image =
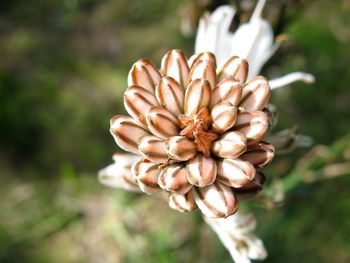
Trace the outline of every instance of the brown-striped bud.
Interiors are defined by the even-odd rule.
[[[170,193],[169,198],[169,205],[171,208],[181,212],[188,212],[193,210],[197,208],[197,206],[194,199],[193,192],[194,191],[189,191],[189,192],[183,195],[179,194],[174,192]]]
[[[167,110],[165,108],[159,107],[152,107],[146,115],[146,121],[149,131],[156,136],[161,138],[166,139],[177,134],[178,134],[178,119]]]
[[[253,165],[247,161],[243,161],[239,159],[224,159],[217,162],[218,167],[217,176],[218,180],[227,185],[235,188],[239,188],[241,187],[253,179],[255,174],[255,169]]]
[[[241,83],[244,83],[247,77],[248,71],[248,67],[249,69],[248,63],[245,59],[235,56],[229,58],[218,72],[218,81],[225,79],[233,78],[237,80]]]
[[[159,84],[156,87],[156,92],[155,90],[156,97],[161,106],[165,107],[167,109],[172,113],[176,115],[183,113],[184,95],[184,91],[176,81],[170,77],[164,77],[160,80]]]
[[[158,165],[148,161],[149,160],[142,160],[142,159],[133,164],[131,171],[137,180],[139,186],[142,191],[148,194],[151,194],[160,191],[161,189],[158,184],[158,179],[160,171],[159,172]]]
[[[192,158],[196,155],[197,151],[196,147],[193,141],[189,139],[185,136],[174,136],[169,139],[167,143],[167,152],[170,158],[179,161],[184,161],[188,160]]]
[[[218,182],[214,182],[216,183],[210,185],[203,188],[194,187],[194,195],[196,203],[204,215],[211,218],[225,218],[233,214],[237,211],[238,207],[238,201],[231,188],[222,184]]]
[[[234,190],[235,192],[239,197],[240,198],[245,199],[249,199],[256,195],[256,194],[262,190],[266,179],[264,175],[260,172],[256,172],[254,178],[243,186]]]
[[[194,115],[194,114],[198,113],[201,109],[206,107],[209,105],[211,97],[211,90],[209,82],[205,80],[201,79],[196,79],[191,82],[186,90],[185,96],[184,107],[184,113],[188,116]]]
[[[133,119],[129,117],[117,115],[111,119],[110,124],[110,131],[118,146],[124,150],[130,152],[137,154],[138,150],[137,142],[144,136],[149,135],[145,127],[143,127]]]
[[[240,156],[241,159],[249,162],[253,164],[256,169],[261,169],[271,162],[274,157],[275,151],[273,145],[264,142],[260,142],[260,143],[252,145],[250,145],[244,154]]]
[[[172,50],[167,53],[163,58],[161,64],[161,71],[163,75],[171,77],[177,81],[184,88],[187,84],[189,72],[189,68],[187,62],[187,60],[183,52],[179,50]]]
[[[218,140],[213,143],[212,148],[212,153],[216,156],[223,158],[235,158],[241,155],[246,149],[246,140],[245,136],[241,133],[236,131],[229,131],[222,135]]]
[[[211,89],[214,89],[216,84],[216,74],[215,67],[212,62],[211,62],[207,60],[197,60],[199,61],[195,62],[191,68],[189,75],[188,83],[190,83],[194,80],[199,79],[206,80],[209,82]]]
[[[224,133],[226,131],[232,127],[233,127],[237,117],[237,110],[230,102],[224,101],[214,106],[211,111],[212,125],[212,131],[218,134]]]
[[[193,185],[195,185],[199,187],[203,187],[211,184],[215,181],[216,177],[217,170],[216,165],[216,161],[211,158],[212,157],[207,157],[202,154],[198,153],[194,158],[189,161],[188,162],[186,167],[187,169],[187,173],[188,181]]]
[[[257,112],[244,112],[239,114],[237,118],[236,122],[234,126],[234,129],[241,132],[246,136],[248,144],[251,144],[255,142],[259,141],[263,139],[267,132],[269,127],[269,122],[268,117],[265,112],[259,111],[255,111]]]
[[[212,93],[211,100],[211,107],[223,101],[227,101],[231,103],[234,106],[238,106],[242,93],[242,87],[241,83],[234,79],[225,79],[219,83],[213,91]]]
[[[248,111],[254,111],[263,109],[267,104],[270,96],[270,87],[266,78],[259,76],[258,76],[244,84],[242,92],[242,96],[239,105]]]
[[[136,120],[140,121],[141,123],[145,124],[145,114],[151,107],[159,105],[154,95],[150,92],[139,86],[131,86],[125,91],[124,96],[124,104],[125,108],[130,115]]]
[[[186,194],[192,187],[192,185],[188,182],[187,177],[187,173],[185,165],[177,163],[178,164],[173,164],[168,166],[162,170],[159,176],[158,181],[159,186],[164,189],[168,191],[175,192],[179,194]]]
[[[211,62],[214,66],[215,69],[216,67],[216,59],[214,54],[210,52],[202,52],[191,56],[189,60],[188,59],[188,63],[191,69],[192,67],[197,61],[204,60]]]
[[[148,60],[144,59],[140,59],[135,63],[134,64],[129,72],[128,77],[128,85],[129,87],[135,85],[140,86],[145,89],[154,94],[154,90],[161,77],[160,74],[157,69],[153,64],[153,63]]]
[[[163,140],[155,136],[144,136],[139,140],[138,145],[138,149],[140,154],[146,159],[154,163],[160,164],[165,162],[168,160],[168,156],[166,150],[166,142]]]

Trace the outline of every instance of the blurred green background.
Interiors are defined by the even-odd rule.
[[[184,36],[180,31],[180,21],[194,24],[203,9],[217,5],[226,1],[126,0],[75,0],[45,1],[1,0],[0,5],[0,175],[1,182],[0,201],[0,262],[231,262],[229,255],[211,230],[203,223],[199,213],[183,214],[173,211],[163,202],[154,198],[102,187],[96,180],[97,171],[111,162],[111,155],[118,149],[108,131],[110,118],[115,114],[123,112],[122,95],[126,87],[127,72],[134,61],[144,56],[158,63],[167,50],[180,47],[189,57],[193,51],[194,36]],[[305,1],[268,1],[266,11],[287,2],[283,32],[289,35],[289,39],[266,65],[262,73],[272,78],[294,71],[312,72],[318,80],[313,86],[298,83],[275,92],[272,99],[279,111],[278,131],[297,123],[301,132],[313,136],[315,145],[322,145],[304,158],[309,149],[299,149],[288,155],[278,157],[266,176],[272,178],[300,177],[301,183],[289,179],[289,189],[284,206],[268,209],[259,204],[254,206],[259,222],[257,231],[264,241],[269,253],[266,262],[350,262],[350,182],[348,165],[350,161],[350,65],[350,1]],[[336,170],[335,178],[306,183],[305,174],[322,178],[325,172],[332,168]],[[306,162],[301,170],[299,159]],[[339,172],[339,162],[344,169]]]

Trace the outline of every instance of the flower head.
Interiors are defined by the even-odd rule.
[[[124,95],[124,105],[131,117],[116,115],[111,120],[111,132],[117,144],[124,150],[140,156],[131,169],[141,190],[148,194],[164,190],[169,193],[169,203],[171,207],[181,211],[189,211],[197,207],[208,217],[219,218],[228,217],[238,210],[238,196],[248,197],[261,190],[266,177],[259,171],[270,162],[275,154],[273,146],[263,141],[271,121],[266,107],[270,96],[270,86],[264,77],[256,77],[247,82],[248,64],[246,60],[235,56],[228,58],[221,68],[216,69],[216,56],[209,52],[198,53],[187,60],[183,52],[174,49],[163,56],[160,71],[147,59],[138,60],[131,68],[128,78],[128,87]]]

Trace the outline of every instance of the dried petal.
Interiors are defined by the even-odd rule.
[[[149,135],[148,131],[133,119],[129,117],[117,115],[111,119],[110,124],[110,131],[118,146],[124,150],[133,153],[137,154],[138,150],[137,141],[144,136]]]
[[[234,129],[243,133],[246,137],[249,144],[259,141],[263,139],[269,127],[269,122],[268,117],[265,112],[259,111],[255,111],[257,112],[244,112],[239,114],[235,124]]]
[[[217,169],[215,160],[209,157],[206,157],[202,154],[197,154],[195,157],[188,162],[186,167],[187,169],[187,173],[188,181],[193,185],[195,185],[199,187],[203,187],[211,184],[215,181]]]
[[[134,119],[139,121],[144,124],[145,124],[145,114],[151,107],[159,105],[154,95],[150,92],[139,86],[131,86],[125,91],[124,96],[124,105],[127,111]]]
[[[189,68],[187,62],[187,60],[184,54],[181,50],[172,50],[167,53],[163,58],[161,64],[161,71],[163,75],[172,77],[175,80],[184,88],[187,84],[189,72]]]
[[[178,126],[178,119],[167,110],[161,107],[152,107],[146,115],[146,121],[149,131],[156,136],[161,138],[166,139],[172,136],[174,136],[179,133]]]
[[[214,64],[210,61],[206,60],[198,60],[198,61],[194,63],[190,70],[188,82],[189,84],[194,80],[198,79],[207,80],[210,84],[211,89],[214,89],[216,84],[216,73]]]
[[[156,97],[160,105],[164,107],[174,114],[177,115],[182,113],[183,111],[184,97],[184,92],[182,88],[180,86],[173,78],[169,77],[164,77],[160,80],[159,84],[156,87],[156,92],[155,90]]]
[[[179,194],[185,194],[191,190],[192,186],[188,181],[187,178],[187,173],[185,165],[177,163],[178,164],[173,164],[168,166],[162,170],[159,176],[158,180],[158,184],[165,190],[175,192]]]
[[[225,79],[219,83],[213,91],[212,93],[211,102],[211,107],[223,101],[227,101],[231,103],[234,106],[238,106],[238,104],[241,98],[242,92],[242,84],[234,79]]]
[[[196,147],[193,141],[188,138],[185,136],[174,136],[169,139],[167,143],[167,152],[170,158],[171,158],[178,161],[184,161],[188,160],[192,158],[196,155],[197,151]]]
[[[159,172],[158,165],[143,159],[142,159],[133,164],[131,170],[133,174],[137,180],[139,186],[142,191],[148,194],[151,194],[160,191],[161,189],[158,184],[158,179],[160,171]]]
[[[216,67],[216,59],[214,54],[210,52],[202,52],[191,56],[189,60],[188,59],[188,63],[191,69],[192,67],[197,61],[204,60],[211,62],[213,65],[215,69]]]
[[[263,189],[263,185],[264,185],[266,179],[264,175],[260,172],[256,172],[254,177],[253,180],[250,181],[241,187],[234,190],[237,195],[241,198],[244,199],[248,199],[253,197],[254,196]]]
[[[196,203],[204,215],[211,218],[222,218],[227,217],[233,214],[237,211],[238,207],[238,201],[231,188],[222,184],[216,181],[214,184],[201,188],[194,187],[194,195]]]
[[[271,162],[274,157],[275,151],[273,145],[264,142],[260,142],[260,143],[252,145],[249,146],[247,150],[244,154],[240,156],[241,159],[249,162],[253,164],[255,168],[260,169],[264,168],[265,166]]]
[[[138,145],[138,149],[141,155],[148,160],[154,163],[160,164],[165,162],[168,160],[168,156],[166,150],[166,142],[163,140],[155,136],[144,136],[139,140]]]
[[[245,110],[250,111],[254,111],[263,109],[267,104],[270,96],[270,87],[266,78],[259,76],[258,76],[243,85],[242,96],[239,106],[243,107]]]
[[[229,102],[225,101],[218,104],[213,107],[211,112],[212,124],[212,131],[219,134],[223,133],[232,127],[233,127],[237,117],[237,109]]]
[[[224,79],[234,78],[238,81],[243,84],[246,80],[248,72],[248,67],[249,69],[248,63],[245,59],[235,56],[229,58],[218,72],[218,81],[222,81]]]
[[[197,206],[194,199],[193,193],[194,192],[190,191],[184,195],[179,194],[175,192],[169,194],[169,206],[173,209],[177,210],[181,212],[188,212],[193,210],[197,208]]]
[[[222,135],[218,140],[213,143],[212,149],[212,153],[217,156],[223,158],[235,158],[241,155],[246,149],[246,140],[245,136],[241,133],[236,131],[229,131]]]
[[[186,91],[185,96],[184,107],[184,111],[187,116],[190,116],[195,114],[201,110],[203,108],[207,107],[209,104],[211,96],[211,90],[209,82],[205,80],[201,79],[194,79],[189,85]]]
[[[154,94],[154,90],[161,77],[160,74],[157,69],[153,64],[153,63],[148,60],[144,59],[140,59],[135,63],[134,64],[129,72],[128,77],[128,85],[129,87],[135,85],[140,86],[145,89]]]
[[[241,187],[253,179],[255,174],[255,169],[253,165],[249,162],[238,159],[224,159],[217,162],[218,167],[217,176],[218,180],[227,185],[232,187],[239,188]]]

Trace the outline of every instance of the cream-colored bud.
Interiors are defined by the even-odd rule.
[[[213,143],[212,148],[212,153],[216,156],[223,158],[235,158],[239,156],[246,151],[246,140],[245,136],[241,133],[236,131],[230,131],[225,133],[218,139],[218,140]]]
[[[217,176],[218,180],[227,185],[235,188],[239,188],[241,187],[253,179],[255,174],[255,169],[253,165],[249,162],[238,159],[224,159],[217,162],[218,167]]]
[[[260,172],[256,172],[254,177],[253,180],[252,180],[248,182],[243,186],[234,190],[235,192],[239,197],[240,198],[245,199],[249,199],[256,195],[256,194],[262,190],[266,179],[264,175]]]
[[[189,192],[183,195],[175,192],[170,193],[169,198],[169,205],[171,208],[181,212],[188,212],[193,210],[197,208],[197,206],[194,199],[193,192],[194,191],[189,191]]]
[[[214,89],[216,84],[216,74],[215,67],[211,61],[205,60],[199,60],[195,62],[191,68],[189,75],[188,84],[189,84],[194,80],[198,79],[207,80],[210,84],[211,89]]]
[[[187,116],[189,116],[193,115],[197,113],[203,108],[208,107],[211,97],[211,90],[209,82],[206,80],[200,79],[196,79],[191,82],[186,90],[185,96],[184,107],[184,111]]]
[[[196,155],[197,151],[196,147],[193,141],[188,138],[185,136],[174,136],[169,139],[167,143],[167,152],[170,158],[179,161],[184,161],[188,160],[192,158]]]
[[[243,84],[246,80],[249,66],[247,60],[244,59],[236,56],[234,56],[229,58],[218,72],[218,81],[222,81],[224,79],[234,78],[238,81]]]
[[[211,62],[214,66],[215,69],[216,67],[216,59],[214,54],[210,52],[203,52],[196,54],[192,55],[188,61],[190,68],[192,68],[192,67],[197,61],[204,60]]]
[[[175,80],[176,80],[184,89],[187,84],[189,72],[189,68],[187,62],[187,60],[184,54],[181,50],[172,50],[167,53],[163,58],[161,64],[161,71],[163,75],[171,77]]]
[[[165,162],[168,160],[168,156],[166,150],[166,142],[163,140],[155,136],[144,136],[139,140],[138,145],[138,149],[140,154],[146,159],[154,163],[160,164]]]
[[[237,109],[230,102],[224,101],[214,106],[211,111],[212,125],[212,131],[218,134],[224,133],[226,131],[232,127],[233,127],[237,117]]]
[[[155,90],[156,97],[160,105],[167,109],[172,113],[176,115],[183,113],[184,97],[184,92],[183,90],[178,83],[173,78],[169,77],[163,77],[160,81],[158,85],[156,87],[156,92]]]
[[[233,214],[237,211],[238,207],[238,201],[231,188],[219,182],[214,182],[216,183],[210,185],[203,188],[194,187],[194,195],[196,203],[204,215],[211,218],[225,218]]]
[[[152,107],[148,112],[146,115],[146,121],[149,131],[154,135],[161,138],[166,139],[172,136],[174,136],[179,133],[178,126],[178,119],[166,109],[161,107]]]
[[[211,184],[215,181],[217,172],[216,161],[210,157],[207,157],[202,154],[198,153],[194,158],[189,161],[188,162],[186,167],[187,169],[187,174],[188,180],[191,184],[199,187],[203,187]]]
[[[219,103],[223,101],[227,101],[231,103],[234,106],[238,106],[240,100],[242,95],[242,84],[238,81],[234,79],[225,79],[219,83],[213,91],[212,93],[210,106],[212,107]]]
[[[191,190],[192,186],[189,182],[188,183],[187,176],[186,166],[180,163],[176,163],[178,164],[173,164],[168,166],[162,170],[159,176],[158,181],[159,186],[164,189],[168,191],[175,192],[179,194],[185,194]]]
[[[157,85],[161,77],[159,72],[155,66],[154,67],[153,63],[148,60],[144,59],[140,59],[135,63],[134,64],[129,72],[128,77],[128,85],[129,87],[135,85],[139,86],[149,91],[149,92],[154,93],[155,86]]]
[[[270,96],[270,87],[266,78],[259,76],[258,76],[244,84],[243,86],[242,95],[239,105],[241,107],[248,111],[254,111],[263,109],[267,104]]]
[[[116,115],[110,121],[110,131],[118,146],[124,150],[133,153],[137,154],[138,150],[137,141],[144,136],[149,135],[149,134],[145,127],[142,126],[132,118],[124,116]]]
[[[255,168],[260,169],[264,168],[265,166],[271,162],[274,157],[275,153],[275,151],[273,145],[264,142],[260,142],[260,143],[252,145],[250,145],[244,154],[240,156],[241,159],[249,162],[253,164]]]
[[[160,171],[157,164],[152,163],[147,160],[142,160],[142,159],[134,163],[134,164],[131,169],[132,174],[134,175],[137,181],[139,186],[142,191],[148,194],[151,194],[160,191],[161,189],[158,184],[158,179]]]

